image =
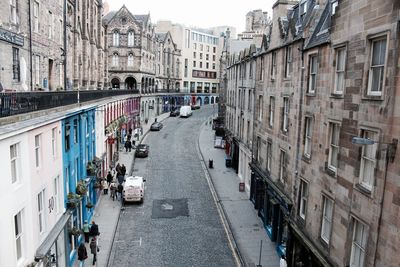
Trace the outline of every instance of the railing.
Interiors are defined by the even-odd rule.
[[[60,92],[12,92],[0,93],[0,117],[6,117],[30,112],[43,110],[77,103],[78,91],[62,91]],[[139,90],[86,90],[82,91],[79,91],[80,102],[85,102],[119,95],[134,94],[138,94]]]

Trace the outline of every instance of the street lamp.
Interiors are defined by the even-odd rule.
[[[357,137],[352,137],[351,141],[353,144],[360,145],[366,145],[381,144],[385,144],[387,145],[386,152],[386,156],[385,169],[383,185],[381,201],[380,200],[380,205],[379,218],[377,228],[377,235],[375,247],[374,262],[373,266],[376,266],[377,254],[379,238],[380,238],[380,233],[382,221],[382,214],[385,194],[386,182],[387,179],[389,160],[392,164],[394,161],[397,148],[398,140],[398,139],[393,138],[391,143],[383,143],[373,140],[367,138]]]

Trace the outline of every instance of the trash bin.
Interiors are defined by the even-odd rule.
[[[231,167],[232,165],[232,161],[231,157],[227,156],[225,159],[225,163],[226,167]]]
[[[244,182],[240,182],[239,185],[239,192],[244,192],[245,190],[245,186]]]
[[[209,168],[213,168],[213,160],[211,159],[209,159]]]

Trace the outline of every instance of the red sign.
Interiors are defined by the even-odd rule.
[[[110,136],[107,140],[108,144],[114,144],[115,139],[111,137]]]

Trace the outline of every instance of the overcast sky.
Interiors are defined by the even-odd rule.
[[[177,23],[204,28],[216,26],[232,26],[236,28],[237,34],[245,30],[245,15],[250,11],[257,9],[261,9],[268,12],[271,18],[272,5],[277,0],[202,0],[198,1],[188,0],[146,0],[142,1],[122,0],[107,0],[110,7],[110,11],[120,9],[124,3],[133,14],[145,14],[150,13],[152,22],[155,23],[159,20],[170,20],[174,23]]]

